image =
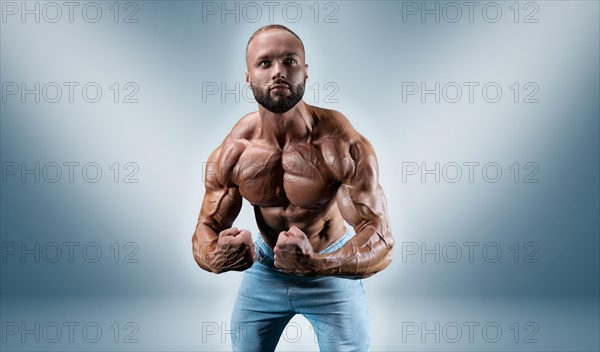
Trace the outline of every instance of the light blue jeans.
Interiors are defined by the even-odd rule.
[[[246,270],[234,307],[231,322],[233,351],[274,351],[282,333],[287,324],[295,314],[302,314],[313,326],[313,331],[301,331],[302,334],[315,334],[321,351],[369,351],[371,332],[370,320],[366,296],[362,280],[356,280],[332,276],[312,278],[287,274],[273,267],[273,253],[260,234],[255,244],[257,260],[252,267]],[[351,239],[352,235],[348,231],[343,237],[321,252],[323,254],[334,252]]]

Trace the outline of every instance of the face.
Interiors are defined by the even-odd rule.
[[[292,34],[284,30],[273,29],[259,33],[252,41],[248,47],[247,58],[246,82],[251,88],[258,103],[266,109],[275,113],[282,113],[286,112],[296,105],[303,97],[308,66],[304,62],[304,52],[301,42]]]

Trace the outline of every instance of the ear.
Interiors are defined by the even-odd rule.
[[[245,79],[246,85],[250,87],[251,86],[250,82],[249,73],[247,69],[245,71]]]
[[[305,64],[305,79],[308,79],[308,64]]]

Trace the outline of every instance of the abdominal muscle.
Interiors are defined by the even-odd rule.
[[[257,224],[265,242],[273,249],[279,235],[283,231],[288,231],[292,226],[296,226],[306,234],[315,252],[319,253],[344,235],[346,231],[343,219],[337,208],[337,204],[334,199],[322,208],[316,209],[304,209],[292,204],[285,206],[260,207],[254,206]]]

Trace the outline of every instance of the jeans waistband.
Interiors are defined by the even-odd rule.
[[[255,242],[255,246],[257,257],[257,261],[269,267],[274,268],[274,254],[272,250],[266,243],[262,237],[263,236],[259,233]],[[335,251],[342,247],[346,243],[353,237],[352,233],[347,229],[346,233],[342,237],[326,248],[318,254],[327,254]]]

